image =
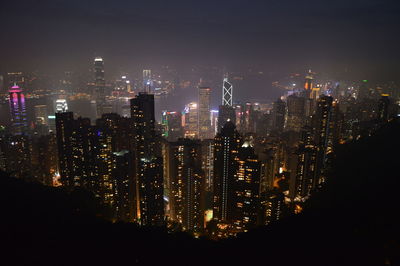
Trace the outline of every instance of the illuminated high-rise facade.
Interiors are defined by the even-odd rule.
[[[68,110],[68,105],[66,99],[60,99],[56,100],[56,112],[59,113],[67,112]]]
[[[116,114],[106,114],[96,121],[96,126],[91,126],[90,119],[84,118],[73,119],[73,112],[56,113],[57,142],[59,157],[59,167],[62,185],[70,189],[77,187],[83,187],[91,192],[105,205],[115,210],[114,218],[118,220],[132,221],[136,214],[134,196],[134,187],[136,184],[134,152],[134,134],[131,120],[127,118],[123,118]]]
[[[143,92],[131,100],[131,117],[133,121],[135,135],[136,159],[136,180],[137,214],[137,218],[142,225],[162,225],[164,221],[163,179],[163,161],[161,154],[157,154],[157,140],[155,132],[154,96],[154,95]]]
[[[238,232],[245,232],[256,226],[259,202],[260,182],[261,162],[255,154],[253,149],[248,142],[244,142],[238,153],[237,160],[235,160],[236,166],[236,172],[234,176],[234,186],[231,188],[235,191],[233,200],[235,205],[233,208],[231,217],[233,221],[234,230]]]
[[[173,214],[171,218],[182,225],[182,230],[200,234],[204,227],[204,191],[205,182],[202,167],[201,153],[202,149],[201,144],[199,140],[181,139],[179,141],[170,143],[171,147],[170,153],[172,153],[170,167],[171,175],[171,184],[170,203],[173,210]]]
[[[287,131],[291,131],[300,132],[304,124],[305,120],[305,109],[306,99],[302,97],[300,97],[296,95],[291,95],[287,97],[287,119],[285,129]]]
[[[225,77],[223,80],[222,97],[222,105],[226,105],[231,106],[233,105],[233,88],[232,84],[228,81],[228,77]]]
[[[235,176],[237,168],[236,165],[236,160],[238,156],[239,150],[242,144],[242,138],[232,122],[227,122],[222,128],[220,133],[217,134],[215,138],[214,149],[214,178],[213,183],[214,199],[213,197],[214,205],[213,211],[215,219],[220,222],[230,223],[234,220],[235,201],[234,203],[235,195]]]
[[[74,121],[73,112],[56,113],[56,131],[60,173],[62,185],[69,188],[78,187],[93,187],[95,183],[94,176],[94,157],[92,154],[93,139],[94,133],[90,124],[90,120],[80,118]]]
[[[326,156],[332,151],[333,143],[333,132],[334,122],[332,118],[333,112],[333,99],[331,96],[327,96],[323,95],[319,99],[317,103],[317,107],[313,123],[314,125],[314,141],[316,146],[317,152],[317,156],[315,170],[314,187],[318,187],[322,185],[325,181],[325,175],[324,171],[326,166],[328,157]]]
[[[104,63],[103,58],[97,56],[94,60],[94,71],[95,95],[96,100],[100,100],[101,101],[104,99],[105,95],[105,78]]]
[[[99,117],[104,113],[103,108],[103,107],[105,103],[106,89],[105,78],[104,63],[103,58],[97,56],[94,60],[94,90],[93,95],[96,102],[97,114],[98,118]]]
[[[152,89],[153,83],[152,77],[152,73],[151,70],[148,69],[146,70],[147,69],[143,70],[143,83],[142,81],[143,90],[144,92],[148,92],[150,93]]]
[[[304,95],[306,98],[310,98],[312,93],[313,87],[313,83],[314,79],[313,74],[310,69],[307,74],[306,73],[304,88]]]
[[[15,135],[19,135],[26,134],[28,129],[27,124],[26,110],[25,97],[23,93],[21,88],[19,86],[15,85],[9,90],[9,102],[11,115],[11,119],[12,133]]]
[[[184,133],[185,138],[198,138],[199,129],[198,131],[199,124],[198,121],[199,117],[199,113],[198,104],[195,102],[191,102],[185,106],[185,135]]]
[[[39,125],[47,125],[48,123],[48,117],[47,106],[45,105],[35,105],[34,107],[35,119],[35,123]]]
[[[179,112],[172,112],[164,111],[162,115],[162,122],[164,131],[163,136],[164,137],[169,141],[175,141],[179,139],[179,138],[183,138],[183,133],[184,135],[182,124],[182,114]]]
[[[199,116],[198,120],[199,126],[198,125],[199,131],[198,137],[201,139],[213,138],[211,131],[210,110],[210,102],[211,88],[207,87],[199,87],[199,107],[198,116]]]

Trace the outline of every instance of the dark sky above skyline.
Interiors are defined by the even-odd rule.
[[[0,70],[34,69],[62,71],[69,69],[86,69],[94,55],[102,55],[112,67],[121,69],[147,65],[170,64],[180,66],[200,64],[210,64],[232,68],[250,66],[283,71],[310,67],[333,72],[347,69],[351,72],[393,78],[397,77],[400,70],[400,0],[302,0],[213,0],[193,1],[169,0],[148,0],[144,1],[120,0],[114,1],[96,0],[17,0],[3,2],[0,11],[0,22],[2,26],[0,57]]]

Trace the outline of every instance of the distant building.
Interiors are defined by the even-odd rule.
[[[48,119],[47,106],[45,105],[35,105],[34,107],[35,119],[35,123],[39,125],[48,125]]]
[[[152,74],[151,70],[148,69],[146,70],[147,69],[143,70],[143,77],[142,81],[143,91],[148,93],[152,92],[153,83]]]
[[[218,118],[218,132],[220,132],[225,123],[229,121],[233,123],[234,125],[236,122],[236,117],[235,110],[232,106],[226,105],[221,105],[220,107],[219,105]]]
[[[197,103],[195,102],[191,102],[185,106],[185,135],[184,133],[185,138],[198,138],[198,134],[199,132],[198,128],[199,124],[198,122],[199,116],[199,107]]]
[[[56,101],[56,111],[57,113],[61,113],[68,112],[68,105],[66,100],[64,99],[59,99],[57,100]]]
[[[11,129],[13,134],[15,135],[19,135],[26,134],[28,129],[26,113],[26,108],[25,97],[23,93],[21,88],[19,86],[15,85],[9,90],[9,101],[11,116]]]
[[[199,133],[198,135],[200,139],[205,139],[212,138],[213,136],[211,129],[210,112],[210,104],[211,88],[207,87],[200,87],[198,88],[199,92],[199,105],[198,116],[199,116],[198,120],[199,124],[198,129],[199,127]]]
[[[300,132],[303,126],[304,126],[305,118],[305,98],[294,95],[291,95],[287,97],[287,118],[285,130],[288,131],[293,131]]]
[[[225,77],[223,80],[222,97],[222,105],[226,105],[231,106],[233,105],[233,88],[232,84],[228,81],[228,77]]]
[[[286,103],[280,99],[279,99],[273,103],[272,114],[272,131],[279,132],[277,133],[283,132],[285,126],[286,108]]]

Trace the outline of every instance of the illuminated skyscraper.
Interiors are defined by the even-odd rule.
[[[90,124],[90,120],[81,118],[74,120],[72,112],[60,112],[56,114],[56,130],[59,164],[60,173],[62,185],[69,188],[77,187],[86,187],[91,189],[94,183],[94,158],[92,148],[92,143],[91,139],[94,133]]]
[[[228,77],[225,77],[223,80],[222,100],[222,105],[226,105],[231,106],[233,105],[233,88],[232,84],[228,81]]]
[[[201,151],[201,144],[199,140],[181,139],[179,141],[171,143],[171,152],[172,152],[170,169],[172,178],[171,183],[171,191],[170,196],[171,208],[174,210],[171,218],[175,221],[180,223],[184,231],[188,231],[194,233],[199,233],[203,230],[204,224],[204,188],[205,182],[202,170]]]
[[[149,92],[150,94],[153,84],[152,75],[151,70],[143,70],[143,84],[142,82],[143,87],[143,91],[145,92]]]
[[[103,105],[105,104],[106,88],[105,80],[104,63],[103,58],[97,56],[94,60],[94,90],[93,95],[96,102],[97,114],[98,117],[102,117],[100,116],[104,113],[103,110]]]
[[[179,112],[170,112],[164,111],[163,114],[162,118],[162,122],[164,127],[164,132],[163,136],[167,138],[167,140],[172,141],[176,141],[180,138],[183,138],[184,132],[183,133],[182,120],[182,114]]]
[[[115,203],[115,216],[117,220],[121,221],[130,222],[134,222],[135,208],[135,176],[134,159],[132,153],[126,150],[122,150],[119,152],[113,152],[113,168],[112,170],[114,191]]]
[[[143,92],[131,100],[131,117],[133,121],[135,133],[136,159],[136,167],[137,171],[136,178],[136,195],[138,204],[137,207],[137,215],[139,222],[143,225],[162,225],[164,221],[163,179],[163,163],[161,155],[156,153],[157,147],[157,141],[155,131],[154,98],[154,95]]]
[[[34,106],[35,119],[35,123],[39,125],[46,125],[48,124],[48,120],[47,107],[46,105],[38,105]]]
[[[305,98],[294,95],[291,95],[287,97],[287,119],[285,129],[287,131],[293,131],[300,132],[301,128],[302,128],[305,121]]]
[[[199,109],[198,113],[199,117],[198,119],[199,125],[199,133],[198,135],[200,139],[205,139],[213,137],[211,133],[210,109],[210,100],[211,88],[207,87],[199,87]]]
[[[217,134],[218,130],[218,119],[219,111],[217,110],[211,110],[210,112],[211,128],[212,135],[213,137]]]
[[[239,150],[242,144],[242,138],[236,129],[233,122],[227,122],[222,128],[220,133],[217,134],[215,138],[214,149],[214,183],[213,181],[214,189],[214,206],[213,210],[215,219],[220,222],[232,223],[234,218],[234,211],[236,207],[234,202],[235,196],[235,176],[237,168],[235,159],[236,160],[238,156]]]
[[[59,99],[57,100],[56,101],[56,112],[59,113],[67,112],[68,110],[68,105],[66,100],[64,99]]]
[[[235,191],[233,200],[235,205],[231,215],[236,232],[245,232],[256,226],[258,209],[260,186],[260,181],[261,163],[255,154],[253,149],[248,142],[245,142],[239,150],[238,156],[236,162],[236,172],[234,176],[234,187],[230,188]]]
[[[319,99],[317,103],[317,108],[315,113],[314,122],[314,141],[316,145],[317,152],[317,156],[315,170],[314,187],[322,185],[325,181],[325,175],[324,171],[326,166],[327,160],[327,155],[331,152],[333,144],[333,125],[332,114],[333,98],[329,96],[322,95]]]
[[[25,97],[22,91],[19,86],[15,85],[9,91],[9,95],[10,99],[9,100],[11,116],[11,120],[12,132],[15,135],[19,135],[28,133],[27,132],[27,123],[26,112]]]
[[[317,157],[316,147],[313,140],[311,129],[308,127],[303,127],[301,134],[301,139],[298,146],[296,153],[298,157],[297,164],[295,183],[294,188],[294,193],[293,193],[295,200],[300,202],[304,200],[305,198],[310,196],[314,188],[315,183],[314,181],[315,177],[316,155]]]
[[[306,98],[310,98],[313,88],[313,79],[314,81],[313,73],[309,70],[305,78],[304,93]]]
[[[103,100],[105,96],[105,80],[104,63],[103,58],[97,56],[94,60],[94,72],[95,92],[95,96],[96,100]]]
[[[198,124],[199,114],[198,104],[196,102],[192,102],[185,106],[185,135],[184,133],[185,138],[198,138],[198,135],[199,131],[198,129],[199,123]]]

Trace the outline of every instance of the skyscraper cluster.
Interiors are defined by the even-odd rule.
[[[163,111],[158,124],[155,109],[159,83],[152,70],[144,70],[138,82],[121,75],[112,86],[105,82],[103,58],[97,57],[94,61],[94,82],[89,84],[93,91],[88,99],[97,106],[95,115],[88,119],[75,112],[71,112],[70,99],[87,96],[64,94],[54,101],[53,115],[47,104],[34,104],[34,122],[29,124],[27,118],[26,100],[18,73],[12,76],[15,81],[9,88],[8,99],[10,114],[10,128],[0,130],[0,168],[18,178],[37,181],[50,186],[62,186],[68,190],[83,189],[92,193],[103,206],[110,210],[110,220],[116,221],[134,222],[144,226],[165,226],[171,231],[186,231],[195,236],[207,235],[213,238],[233,236],[259,226],[274,223],[287,215],[300,213],[306,201],[326,183],[335,149],[340,144],[367,136],[399,113],[396,97],[381,87],[374,88],[366,79],[357,86],[342,86],[338,83],[319,83],[315,73],[308,71],[300,86],[292,85],[285,95],[272,102],[235,102],[233,82],[224,74],[221,86],[222,98],[217,110],[212,110],[212,87],[202,79],[196,88],[197,100],[189,102],[182,111]],[[173,87],[168,80],[165,88]],[[121,105],[113,105],[121,99]]]

